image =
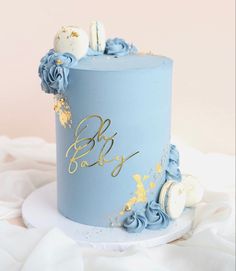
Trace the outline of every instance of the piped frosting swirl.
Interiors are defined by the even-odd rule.
[[[76,64],[77,62],[76,58],[72,54],[68,53],[57,53],[53,50],[51,50],[41,59],[38,71],[40,77],[42,81],[41,82],[41,87],[46,93],[59,94],[63,94],[66,90],[68,83],[69,67],[70,67]]]
[[[125,220],[123,224],[123,226],[126,230],[128,232],[133,233],[137,233],[142,232],[145,228],[147,224],[147,220],[145,216],[142,214],[135,211],[133,211],[130,216],[128,216]]]
[[[179,167],[179,152],[176,147],[175,145],[171,144],[170,146],[170,150],[169,159],[172,161],[176,162],[176,163]]]
[[[166,179],[168,180],[173,179],[171,180],[181,181],[182,178],[181,173],[179,169],[179,153],[176,147],[176,146],[171,144],[170,146],[169,161],[169,162],[166,169]]]
[[[154,201],[150,201],[152,202],[147,203],[145,213],[145,215],[147,219],[147,224],[146,228],[155,230],[167,228],[170,220],[168,215],[162,210],[160,204]]]
[[[136,47],[132,44],[128,44],[124,39],[119,38],[115,38],[113,39],[108,39],[106,42],[105,52],[104,53],[108,55],[113,55],[118,57],[119,56],[124,56],[129,54],[133,54],[137,52],[137,51]]]

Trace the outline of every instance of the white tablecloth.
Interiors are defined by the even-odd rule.
[[[55,180],[55,144],[49,144],[38,138],[24,138],[12,140],[6,137],[0,137],[0,271],[7,271],[19,270],[24,271],[47,271],[51,270],[62,271],[92,271],[96,270],[107,271],[157,271],[161,270],[186,271],[201,271],[207,270],[211,271],[234,270],[234,225],[234,157],[220,154],[205,154],[179,143],[178,147],[181,154],[181,168],[183,172],[197,176],[206,188],[204,202],[198,205],[196,209],[193,229],[184,238],[173,243],[150,249],[141,249],[133,248],[123,252],[107,252],[81,248],[61,231],[55,228],[46,230],[28,229],[10,224],[7,220],[19,216],[21,212],[21,205],[25,197],[35,189],[47,183]]]

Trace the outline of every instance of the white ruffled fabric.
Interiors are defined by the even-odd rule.
[[[202,182],[206,189],[203,202],[196,207],[193,229],[181,239],[173,243],[149,249],[141,249],[133,248],[123,252],[108,252],[82,248],[58,229],[41,230],[37,229],[26,229],[22,227],[12,225],[6,220],[19,216],[21,212],[21,205],[25,198],[35,189],[45,184],[55,180],[55,144],[49,144],[38,138],[22,138],[12,140],[6,137],[0,137],[0,271],[47,271],[51,270],[64,271],[93,271],[97,270],[108,271],[190,271],[208,271],[230,271],[235,269],[234,246],[235,242],[234,231],[235,226],[234,221],[234,157],[220,154],[205,154],[185,146],[180,143],[177,144],[181,154],[181,166],[182,172],[197,176]]]

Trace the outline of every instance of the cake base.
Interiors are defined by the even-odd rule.
[[[145,230],[141,233],[128,233],[121,228],[109,228],[97,227],[80,224],[66,218],[59,213],[57,209],[56,186],[56,182],[53,182],[42,187],[34,191],[24,202],[22,209],[22,215],[24,222],[27,227],[42,228],[47,228],[56,227],[62,230],[66,234],[73,239],[80,245],[86,247],[91,247],[99,249],[103,249],[117,251],[122,251],[132,246],[139,247],[152,247],[164,244],[178,239],[191,229],[193,214],[193,210],[187,209],[180,218],[172,222],[167,229],[159,230],[160,231]]]

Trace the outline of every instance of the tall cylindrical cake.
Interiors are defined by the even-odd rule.
[[[122,226],[131,232],[137,232],[146,227],[152,228],[165,227],[167,216],[160,208],[158,201],[161,188],[167,179],[180,180],[181,176],[178,167],[178,153],[174,145],[170,145],[171,101],[172,61],[166,57],[149,54],[140,54],[135,51],[133,45],[129,45],[122,40],[116,39],[107,41],[105,51],[101,53],[90,48],[87,55],[78,61],[73,54],[51,51],[42,59],[39,71],[42,82],[42,88],[47,92],[55,94],[57,163],[58,211],[66,217],[77,222],[89,225],[106,227],[115,226]],[[156,227],[156,221],[153,216],[159,217],[160,213],[164,215],[164,220],[160,226]],[[74,29],[72,34],[73,38],[77,36]],[[59,36],[58,40],[63,39]]]
[[[72,117],[72,123],[71,128],[64,128],[57,117],[56,121],[57,155],[58,203],[58,207],[61,213],[69,218],[82,223],[99,226],[108,226],[116,220],[122,218],[124,209],[133,209],[150,200],[156,199],[159,191],[164,182],[163,175],[169,153],[170,137],[171,85],[172,62],[169,58],[147,55],[133,55],[120,58],[107,56],[89,57],[80,61],[79,64],[70,69],[70,81],[68,86],[66,98],[69,105]]]

